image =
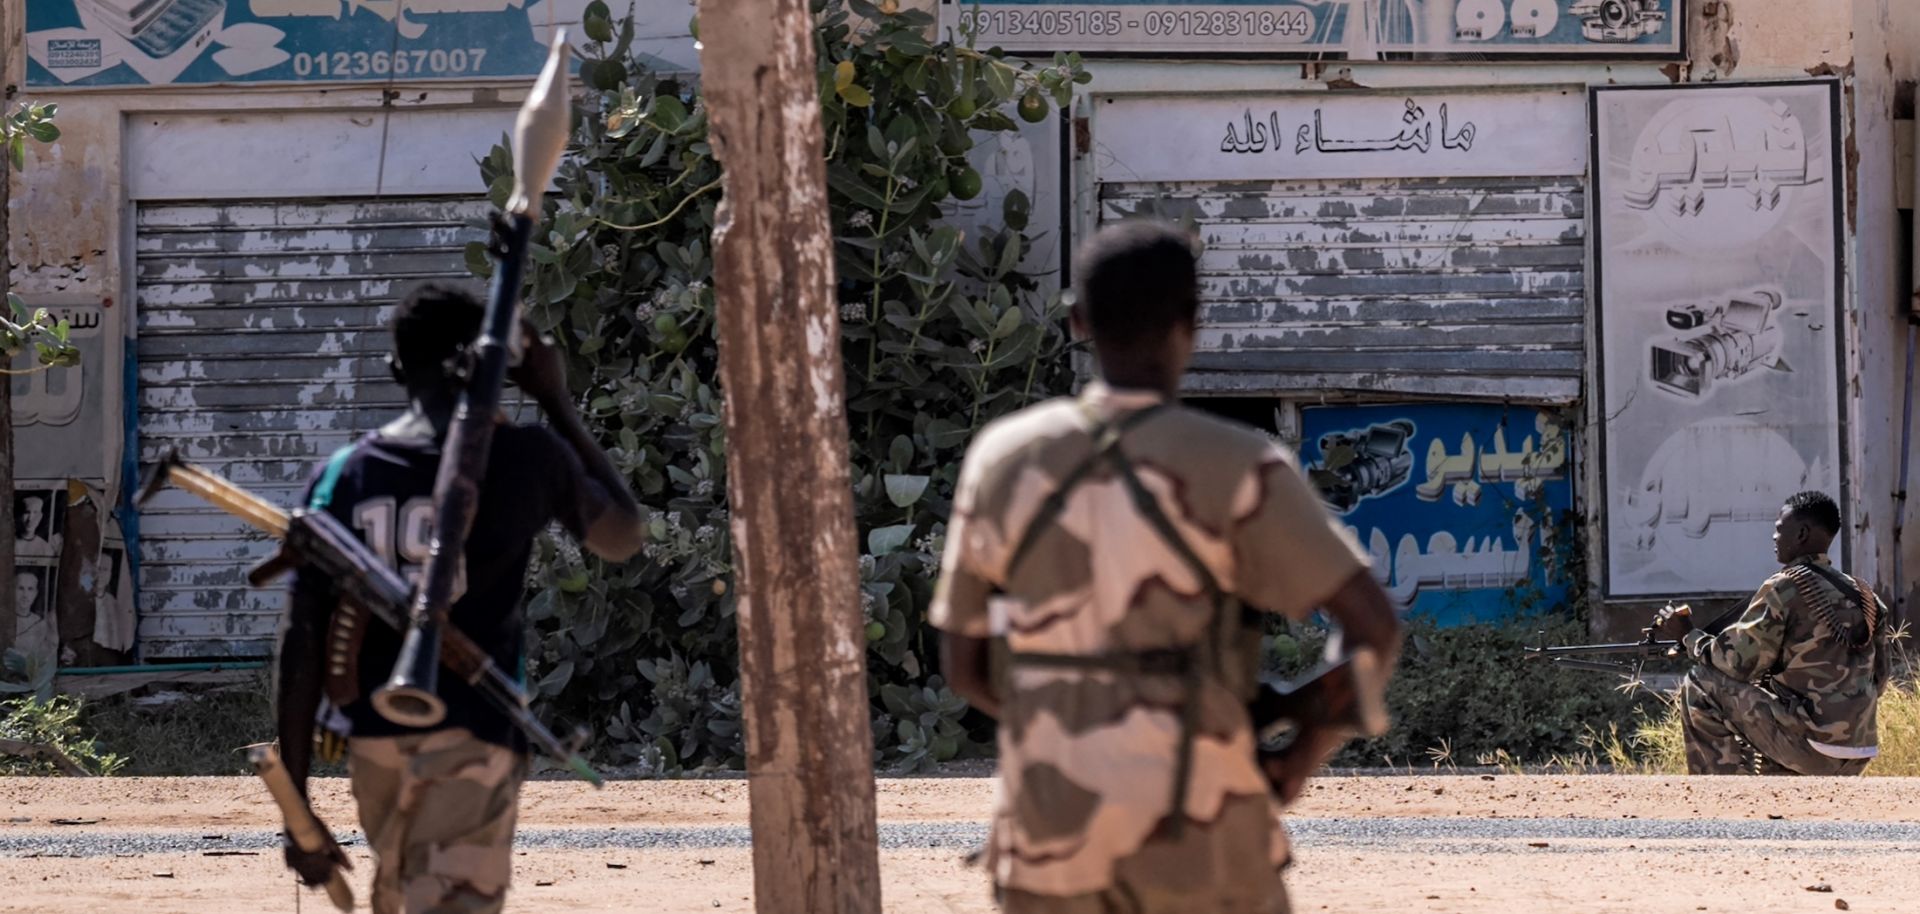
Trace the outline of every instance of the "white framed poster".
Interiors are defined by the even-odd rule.
[[[1595,88],[1591,92],[1596,401],[1604,506],[1602,576],[1608,598],[1749,594],[1777,568],[1771,545],[1772,524],[1785,498],[1804,489],[1824,490],[1850,515],[1843,441],[1845,418],[1841,143],[1836,80]],[[1845,530],[1834,558],[1844,563]]]

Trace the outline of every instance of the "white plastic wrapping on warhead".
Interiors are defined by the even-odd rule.
[[[567,36],[563,28],[554,33],[549,57],[531,92],[518,113],[514,133],[515,189],[507,207],[508,213],[533,215],[564,151],[570,127],[570,110]]]

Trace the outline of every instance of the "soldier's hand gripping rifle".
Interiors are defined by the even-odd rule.
[[[333,516],[323,511],[286,511],[209,472],[185,463],[170,451],[165,453],[135,500],[142,505],[169,482],[281,541],[279,551],[249,573],[249,583],[256,588],[297,567],[309,567],[331,580],[342,601],[359,610],[361,624],[370,615],[397,631],[407,631],[412,593],[406,582]],[[604,781],[578,752],[586,733],[577,731],[572,741],[565,743],[533,715],[523,687],[499,668],[485,651],[456,627],[448,627],[443,634],[437,662],[478,691],[525,735],[530,743],[597,787]],[[331,666],[341,662],[337,632],[328,638],[327,663]],[[335,621],[351,622],[351,615]]]
[[[462,365],[465,382],[443,450],[433,492],[433,536],[423,584],[413,604],[403,644],[390,679],[372,698],[373,706],[386,718],[402,726],[429,727],[444,719],[447,707],[435,692],[447,617],[463,565],[465,548],[486,473],[501,391],[511,359],[516,356],[522,271],[532,230],[540,215],[540,200],[564,149],[570,126],[565,31],[555,32],[548,61],[517,117],[514,144],[514,190],[504,219],[495,217],[495,269],[478,339],[468,348]]]

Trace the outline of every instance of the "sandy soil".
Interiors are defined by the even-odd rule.
[[[1920,845],[1887,840],[1833,843],[1594,839],[1549,842],[1496,836],[1483,842],[1302,842],[1290,881],[1298,911],[1540,914],[1833,911],[1920,911]],[[1920,782],[1896,778],[1843,781],[1534,776],[1325,778],[1295,812],[1310,818],[1387,825],[1452,819],[1597,820],[1782,819],[1798,822],[1920,822]],[[227,856],[170,853],[74,858],[0,857],[0,911],[216,914],[329,910],[317,894],[299,900],[275,853]],[[750,912],[751,853],[735,848],[631,850],[596,848],[578,851],[527,850],[517,857],[512,911]],[[237,778],[0,781],[0,838],[29,833],[277,828],[276,814],[254,782]],[[523,828],[738,826],[746,821],[746,784],[740,781],[620,782],[599,793],[560,781],[530,784],[522,814]],[[882,863],[887,912],[991,912],[982,874],[962,867],[954,849],[886,851]],[[879,805],[884,823],[981,821],[992,788],[987,780],[882,780]],[[320,784],[321,814],[341,828],[352,823],[343,782]],[[363,848],[355,848],[362,884],[369,866]],[[1833,892],[1806,891],[1823,883]]]

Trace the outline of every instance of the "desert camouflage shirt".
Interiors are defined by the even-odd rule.
[[[1876,706],[1886,671],[1885,635],[1888,623],[1871,590],[1849,577],[1864,599],[1873,603],[1877,624],[1869,631],[1865,613],[1824,577],[1795,563],[1766,580],[1739,619],[1715,637],[1697,630],[1684,636],[1684,647],[1697,661],[1710,664],[1738,681],[1761,684],[1779,698],[1802,725],[1814,748],[1828,753],[1867,749],[1877,745]],[[1831,568],[1824,554],[1803,561]]]
[[[1117,866],[1129,868],[1129,881],[1178,884],[1253,878],[1247,864],[1272,869],[1286,859],[1285,837],[1255,756],[1255,740],[1242,695],[1211,678],[1203,691],[1185,807],[1190,821],[1175,837],[1162,827],[1171,810],[1183,688],[1179,676],[1014,664],[1002,689],[998,796],[987,856],[999,885],[1045,895],[1084,895],[1110,886]],[[1091,415],[1109,420],[1157,404],[1159,395],[1094,384],[1080,398],[1051,401],[1003,418],[977,436],[963,464],[931,621],[945,632],[976,638],[1004,638],[1012,652],[1097,655],[1183,648],[1207,638],[1214,606],[1193,573],[1133,505],[1122,480],[1104,462],[1078,484],[1011,575],[1010,557],[1043,502],[1094,450]],[[1182,537],[1224,588],[1251,606],[1302,619],[1368,562],[1346,528],[1334,522],[1288,452],[1257,432],[1190,409],[1169,406],[1127,430],[1119,447]]]

